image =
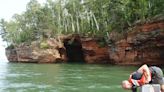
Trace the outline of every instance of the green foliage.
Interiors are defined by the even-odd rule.
[[[99,42],[99,47],[105,47],[106,45],[107,44],[103,41],[104,42]]]
[[[42,41],[40,44],[40,48],[43,49],[48,49],[50,47],[46,41]]]
[[[97,41],[99,42],[98,43],[100,48],[103,47],[107,46],[107,44],[105,40],[106,39],[101,39]]]
[[[35,40],[42,39],[42,37],[54,37],[55,35],[62,34],[77,33],[82,35],[93,36],[91,37],[98,36],[106,37],[106,34],[114,30],[119,32],[123,32],[136,21],[141,20],[139,21],[144,21],[153,17],[159,14],[164,14],[164,0],[54,0],[56,1],[51,0],[47,0],[47,2],[43,5],[42,5],[35,0],[31,0],[27,5],[26,11],[20,15],[16,14],[14,15],[12,20],[8,22],[2,19],[0,22],[0,33],[6,33],[2,35],[3,39],[8,42],[14,44],[19,44],[23,42],[29,42]]]
[[[6,49],[14,49],[15,48],[13,44],[9,45]]]

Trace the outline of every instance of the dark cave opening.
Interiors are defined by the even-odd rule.
[[[66,49],[67,56],[68,60],[68,63],[85,63],[84,56],[83,52],[82,47],[81,41],[79,39],[75,39],[73,38],[71,39],[67,39],[64,41],[64,45]]]

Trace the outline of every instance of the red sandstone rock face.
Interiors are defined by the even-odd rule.
[[[18,61],[17,54],[15,49],[6,49],[6,52],[5,50],[7,58],[9,61],[16,62]]]
[[[9,61],[12,62],[30,63],[53,63],[62,62],[66,62],[65,53],[60,53],[60,49],[63,48],[61,44],[60,45],[58,41],[58,44],[55,39],[51,39],[51,41],[53,41],[57,43],[55,43],[54,44],[56,45],[51,44],[51,47],[47,48],[40,48],[40,46],[38,42],[34,42],[30,45],[22,44],[18,46],[13,49],[6,49],[6,55]],[[50,40],[47,40],[47,44],[48,42]]]
[[[78,61],[79,63],[80,59],[85,60],[82,62],[91,63],[105,63],[109,62],[109,57],[108,48],[107,46],[101,47],[100,46],[97,40],[96,40],[92,38],[90,40],[86,40],[89,38],[78,38],[80,37],[76,35],[72,35],[72,36],[59,37],[55,39],[49,39],[44,43],[48,44],[48,48],[40,48],[40,43],[38,42],[32,42],[31,45],[24,44],[22,44],[14,48],[16,49],[6,49],[7,54],[6,52],[7,57],[10,62],[14,62],[31,63],[54,63],[71,62],[70,60],[76,60],[77,63]],[[72,56],[66,55],[70,53],[65,52],[68,48],[71,53],[72,53]],[[67,47],[67,48],[65,47],[66,45]],[[85,56],[80,56],[83,55]]]
[[[49,46],[48,48],[42,49],[39,47],[39,43],[35,42],[31,43],[31,45],[20,45],[16,47],[14,48],[16,49],[6,49],[6,53],[7,57],[10,62],[14,62],[33,63],[51,63],[64,62],[68,62],[69,58],[67,54],[68,54],[66,50],[68,49],[72,50],[72,46],[71,49],[69,48],[70,44],[75,42],[76,41],[80,41],[81,46],[82,52],[77,52],[80,51],[78,46],[77,44],[77,49],[74,49],[73,53],[76,54],[82,53],[84,55],[84,59],[86,63],[103,63],[124,64],[134,64],[132,65],[147,63],[145,64],[160,65],[164,64],[164,21],[157,21],[159,22],[155,22],[144,24],[145,25],[136,26],[133,30],[133,31],[127,33],[125,38],[120,36],[120,35],[114,34],[112,35],[115,36],[110,38],[114,38],[118,39],[116,36],[119,36],[120,40],[116,41],[117,42],[112,42],[112,46],[111,44],[110,47],[106,46],[101,46],[101,45],[100,41],[94,38],[78,38],[80,37],[75,35],[69,36],[62,36],[55,39],[50,39],[46,42]],[[67,43],[68,48],[65,47],[64,43]],[[75,61],[78,58],[74,58]],[[68,40],[69,42],[66,41]]]
[[[161,22],[157,22],[145,24],[141,26],[138,26],[133,29],[133,31],[128,33],[126,38],[118,41],[112,46],[110,48],[110,59],[114,60],[113,61],[113,63],[120,64],[143,64],[143,63],[159,65],[164,64],[164,21],[159,21]]]
[[[84,53],[85,61],[88,63],[101,63],[99,64],[104,63],[110,63],[109,59],[109,55],[108,48],[107,46],[103,46],[101,47],[97,40],[92,38],[91,39],[87,38],[86,39],[82,39],[82,48]]]

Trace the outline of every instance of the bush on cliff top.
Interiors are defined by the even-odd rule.
[[[43,49],[48,49],[50,47],[46,41],[42,41],[40,44],[40,48]]]

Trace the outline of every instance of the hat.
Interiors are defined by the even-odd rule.
[[[131,78],[135,80],[140,80],[142,76],[142,73],[136,72],[133,73]]]

